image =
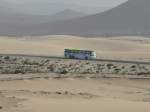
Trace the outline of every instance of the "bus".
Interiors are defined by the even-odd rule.
[[[96,52],[88,50],[84,50],[70,49],[66,49],[65,48],[64,53],[65,58],[74,59],[82,59],[89,60],[96,59]]]

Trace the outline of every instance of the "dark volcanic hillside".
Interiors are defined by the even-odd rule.
[[[25,30],[27,33],[38,34],[62,34],[69,35],[67,34],[78,35],[86,35],[86,36],[90,35],[94,35],[113,34],[150,34],[150,9],[150,0],[130,0],[125,3],[113,9],[106,12],[90,16],[84,17],[79,19],[75,19],[67,21],[59,22],[51,24],[51,23],[42,24],[34,26],[29,26],[31,27],[23,30],[22,31],[23,34]],[[28,31],[26,30],[29,29],[32,28],[32,30]]]
[[[19,35],[17,34],[23,35],[27,33],[28,31],[28,30],[34,33],[36,33],[38,30],[34,27],[39,24],[49,23],[59,21],[69,20],[70,19],[82,17],[86,15],[86,14],[71,10],[67,9],[58,13],[51,15],[32,15],[26,14],[16,13],[6,10],[6,8],[0,6],[0,35]],[[33,25],[33,29],[35,29],[35,32],[33,32],[32,27]]]

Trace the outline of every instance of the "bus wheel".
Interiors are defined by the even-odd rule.
[[[74,55],[73,57],[72,55],[72,59],[75,59]]]
[[[69,59],[73,58],[71,57],[73,56],[69,56]]]
[[[85,57],[85,60],[88,60],[88,57]]]
[[[74,56],[69,56],[70,59],[74,59]]]

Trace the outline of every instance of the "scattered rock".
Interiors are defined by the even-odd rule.
[[[0,105],[0,109],[3,109],[2,105],[1,107]]]
[[[63,93],[61,92],[56,92],[56,94],[61,95]]]
[[[83,75],[90,74],[109,74],[128,75],[146,75],[146,76],[150,75],[150,65],[129,64],[125,63],[112,63],[96,61],[80,60],[72,60],[54,59],[48,59],[32,57],[24,57],[6,56],[2,56],[4,57],[0,57],[0,73],[3,74],[17,74],[36,73],[57,73],[61,75],[72,74],[85,74]]]
[[[5,60],[9,60],[11,58],[9,56],[5,56],[4,58]]]

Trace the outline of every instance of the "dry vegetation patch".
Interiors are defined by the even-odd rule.
[[[150,65],[138,64],[117,63],[116,63],[96,61],[80,60],[71,60],[59,59],[55,59],[49,58],[49,59],[33,57],[25,57],[5,56],[1,56],[0,59],[0,73],[3,74],[18,74],[37,73],[54,73],[62,75],[62,76],[67,74],[71,75],[76,74],[86,75],[87,74],[96,74],[94,75],[103,74],[109,74],[128,75],[140,75],[149,76],[150,74]]]

